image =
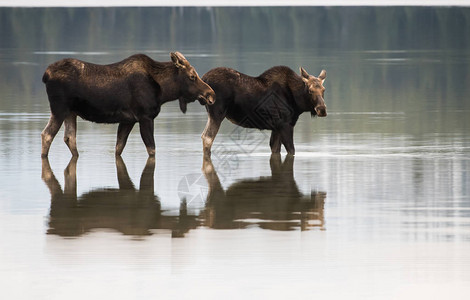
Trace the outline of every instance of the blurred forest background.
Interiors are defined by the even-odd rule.
[[[304,7],[183,8],[146,8],[0,8],[0,27],[2,48],[7,47],[37,49],[74,49],[82,52],[91,49],[106,51],[109,47],[123,49],[134,49],[136,44],[151,49],[178,47],[182,44],[190,44],[205,50],[209,48],[215,52],[225,50],[226,45],[231,46],[235,39],[238,43],[238,47],[251,49],[266,48],[290,50],[291,51],[325,49],[361,50],[366,49],[467,49],[470,45],[470,8],[452,7]]]
[[[48,64],[64,57],[71,56],[97,63],[112,63],[137,52],[147,53],[156,60],[169,61],[168,52],[178,50],[185,54],[201,75],[215,66],[229,66],[251,75],[258,75],[271,66],[282,64],[297,70],[302,65],[312,74],[317,75],[323,67],[328,70],[327,97],[329,109],[339,111],[425,111],[459,109],[470,109],[470,101],[466,101],[470,88],[470,8],[454,7],[222,7],[198,8],[194,7],[146,8],[0,8],[0,111],[49,112],[41,76]]]

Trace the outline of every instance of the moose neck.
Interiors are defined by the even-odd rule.
[[[160,87],[160,91],[159,100],[160,104],[162,104],[170,101],[177,100],[180,96],[180,88],[176,80],[178,70],[172,62],[166,62],[164,63],[159,63],[158,65],[154,65],[153,68],[152,76],[157,83]]]
[[[293,95],[296,107],[299,112],[300,113],[310,111],[312,110],[312,105],[309,100],[309,95],[304,82],[301,77],[296,74],[293,76],[289,77],[288,81],[288,85]]]

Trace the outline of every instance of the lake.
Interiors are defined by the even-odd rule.
[[[464,300],[470,292],[470,30],[470,8],[447,7],[311,7],[179,8],[0,8],[0,295],[13,299],[51,299],[234,298],[282,298],[319,296],[326,299],[418,299],[444,297]],[[50,111],[41,77],[48,64],[63,58],[73,57],[99,64],[113,63],[135,53],[144,53],[159,61],[169,61],[169,51],[181,51],[201,75],[217,66],[228,66],[255,77],[274,65],[285,65],[298,72],[300,65],[315,76],[324,68],[327,72],[325,99],[328,109],[327,118],[315,118],[303,113],[294,130],[296,157],[287,157],[283,147],[281,157],[271,156],[268,131],[242,129],[225,120],[213,145],[212,165],[203,172],[201,135],[207,120],[206,109],[197,102],[190,104],[184,116],[176,101],[165,104],[155,121],[156,159],[149,159],[136,127],[132,132],[121,159],[114,156],[117,125],[101,125],[79,120],[77,136],[80,158],[74,160],[62,139],[63,127],[52,144],[49,159],[41,159],[40,133],[47,123]]]

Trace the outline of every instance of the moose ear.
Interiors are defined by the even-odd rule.
[[[326,70],[322,70],[319,76],[317,77],[322,81],[322,85],[324,81],[325,81],[326,77]]]
[[[309,75],[303,67],[300,67],[300,70],[301,76],[304,81],[308,81],[310,75]]]
[[[172,52],[171,51],[170,56],[173,62],[176,67],[181,69],[185,68],[185,62],[187,62],[187,61],[183,55],[179,52]]]

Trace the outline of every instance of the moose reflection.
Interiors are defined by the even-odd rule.
[[[65,186],[63,191],[52,171],[48,159],[44,158],[42,162],[42,178],[50,190],[51,196],[51,202],[48,234],[54,234],[66,237],[80,236],[93,230],[105,228],[112,229],[127,235],[139,236],[152,234],[151,229],[170,229],[173,236],[179,237],[191,229],[196,228],[198,224],[195,216],[186,215],[185,203],[181,205],[179,216],[164,216],[159,199],[154,193],[154,182],[155,160],[154,156],[148,159],[140,180],[140,189],[136,189],[128,174],[127,169],[122,158],[116,156],[116,165],[119,188],[102,188],[93,190],[77,197],[76,170],[77,158],[72,158],[64,172]]]
[[[304,230],[314,227],[324,229],[324,204],[326,192],[313,192],[309,195],[302,194],[295,181],[293,174],[294,156],[288,155],[282,163],[279,154],[273,154],[270,160],[272,176],[240,180],[224,190],[214,167],[210,159],[204,161],[203,172],[208,184],[208,192],[204,207],[199,213],[188,214],[186,199],[181,200],[179,215],[164,215],[159,199],[155,194],[154,187],[155,157],[149,157],[141,175],[139,190],[134,186],[121,157],[116,156],[116,165],[119,188],[98,188],[77,196],[77,158],[73,157],[64,171],[64,179],[65,185],[63,190],[53,173],[47,158],[42,159],[42,178],[49,189],[51,196],[51,201],[48,233],[66,237],[74,237],[83,235],[97,229],[111,229],[125,235],[140,236],[152,235],[155,229],[171,230],[172,237],[182,237],[192,229],[203,226],[215,229],[223,229],[246,228],[252,225],[256,225],[263,229],[278,230],[293,230],[297,228]]]
[[[309,195],[303,195],[296,184],[293,172],[294,156],[288,154],[283,163],[279,154],[271,154],[270,165],[272,176],[255,179],[245,179],[232,184],[228,189],[224,190],[210,158],[204,160],[203,171],[209,186],[205,209],[202,217],[204,226],[220,229],[244,228],[255,224],[264,229],[277,230],[293,230],[300,227],[301,231],[314,227],[324,229],[324,203],[326,196],[326,192],[313,192]]]

